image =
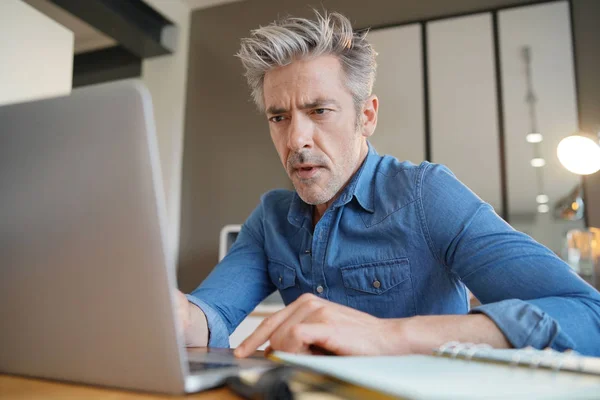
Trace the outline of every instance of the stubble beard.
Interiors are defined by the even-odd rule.
[[[310,205],[320,205],[329,202],[338,193],[345,183],[342,174],[344,167],[335,171],[328,167],[326,161],[323,157],[310,154],[308,150],[291,155],[288,159],[287,166],[288,175],[292,182],[297,193],[304,202]],[[301,179],[296,173],[294,166],[299,163],[313,163],[322,167],[316,176],[306,179]]]

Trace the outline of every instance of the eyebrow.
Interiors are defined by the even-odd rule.
[[[333,99],[317,99],[311,102],[303,104],[298,109],[304,110],[325,107],[323,106],[333,105],[339,108],[339,103]],[[271,106],[266,110],[267,114],[281,114],[285,113],[289,111],[288,109],[274,106]]]

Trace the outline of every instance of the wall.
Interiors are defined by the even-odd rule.
[[[575,0],[573,13],[575,22],[574,28],[578,84],[578,93],[580,120],[580,128],[590,133],[600,133],[600,76],[598,72],[600,68],[600,26],[597,21],[600,16],[600,2],[596,0]],[[600,172],[587,177],[584,180],[586,195],[588,226],[600,227]]]
[[[0,69],[0,105],[36,100],[50,97],[67,95],[71,92],[72,84],[73,53],[74,37],[72,32],[45,15],[20,0],[1,0],[0,5],[0,52],[1,56]],[[41,64],[38,60],[45,60]]]
[[[184,126],[188,61],[188,54],[190,23],[190,11],[187,5],[181,0],[143,0],[179,27],[178,34],[176,41],[176,50],[174,54],[144,60],[142,66],[142,78],[152,94],[164,186],[166,197],[169,221],[169,249],[171,257],[177,257],[179,242],[180,206],[181,202],[181,179],[184,132]]]
[[[250,98],[239,61],[233,56],[239,47],[239,38],[247,36],[250,30],[268,23],[282,15],[311,16],[311,10],[304,1],[281,0],[265,0],[234,3],[194,12],[192,16],[188,86],[185,149],[183,168],[182,211],[179,275],[180,287],[184,290],[192,290],[210,271],[217,262],[219,229],[226,224],[241,223],[258,203],[260,195],[267,190],[276,187],[291,187],[269,138],[267,125],[264,117],[256,112]],[[383,0],[371,0],[366,8],[362,0],[323,0],[313,3],[316,8],[340,11],[349,17],[357,28],[402,23],[516,4],[528,4],[534,2],[525,0],[424,0],[417,2],[395,2]],[[580,51],[598,55],[600,51],[600,37],[591,20],[599,6],[595,0],[574,0],[576,27],[581,21],[592,26],[576,33],[578,60],[579,90],[588,85],[597,87],[596,69],[580,60]],[[580,109],[590,107],[590,111],[581,117],[586,121],[600,117],[592,108],[600,95],[600,90],[590,91],[580,99]],[[586,54],[588,62],[593,56]]]

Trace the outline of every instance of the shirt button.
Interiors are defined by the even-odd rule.
[[[322,292],[323,294],[324,289],[320,284],[316,289],[317,293],[321,294]]]
[[[373,283],[373,287],[377,289],[380,288],[381,284],[380,281],[376,280]]]
[[[280,284],[282,281],[282,276],[279,276],[278,280]]]

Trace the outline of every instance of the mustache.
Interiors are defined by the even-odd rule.
[[[287,169],[290,171],[296,169],[299,165],[304,164],[312,164],[320,166],[326,166],[326,160],[323,156],[316,154],[310,153],[309,149],[304,151],[296,152],[292,153],[288,156],[287,163]]]

